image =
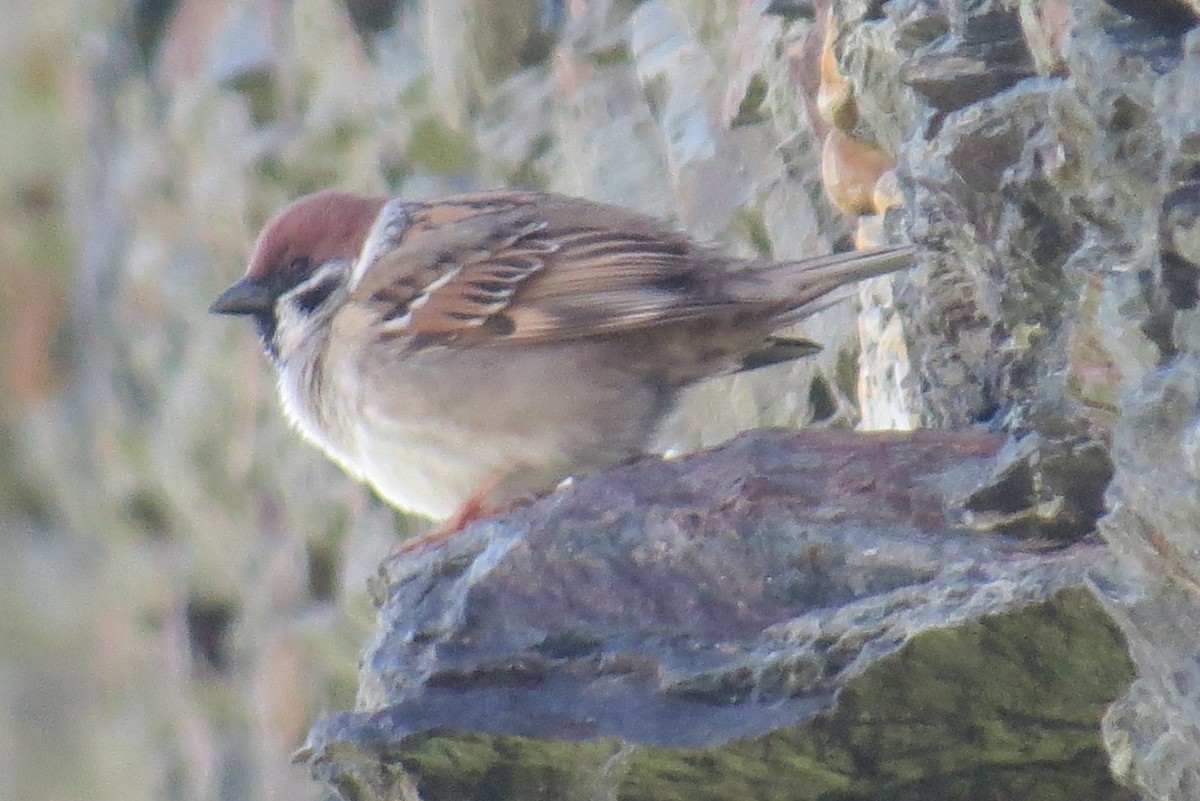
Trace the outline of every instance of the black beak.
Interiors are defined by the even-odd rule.
[[[276,294],[269,287],[249,276],[238,281],[223,292],[210,306],[210,313],[232,315],[260,315],[272,313],[276,298]]]

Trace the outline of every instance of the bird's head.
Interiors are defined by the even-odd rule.
[[[267,352],[275,362],[286,361],[289,355],[331,317],[344,299],[353,267],[385,199],[326,190],[299,198],[269,221],[256,240],[246,274],[221,294],[209,308],[212,313],[252,316]]]

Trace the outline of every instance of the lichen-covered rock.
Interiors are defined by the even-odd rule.
[[[638,800],[687,797],[718,801],[758,798],[818,801],[832,796],[859,801],[882,798],[967,800],[988,796],[1131,801],[1131,792],[1112,783],[1094,735],[1095,717],[1130,674],[1121,638],[1086,591],[1064,591],[1048,602],[1013,613],[923,635],[897,656],[883,661],[841,692],[837,708],[802,727],[787,727],[761,737],[741,738],[720,749],[670,746],[634,747],[610,737],[580,742],[443,730],[410,736],[399,746],[388,734],[388,716],[334,716],[314,730],[313,737],[324,744],[313,770],[346,795],[360,799],[421,797],[433,801],[531,796],[546,798],[613,797]]]
[[[996,460],[1003,438],[982,432],[917,431],[906,434],[762,431],[706,453],[671,461],[648,460],[581,481],[543,501],[465,530],[439,549],[389,558],[380,578],[380,628],[364,655],[357,708],[359,718],[386,716],[377,726],[397,743],[411,733],[439,726],[572,739],[610,735],[642,743],[712,745],[797,722],[819,710],[853,677],[930,625],[940,626],[1045,600],[1062,587],[1080,584],[1104,558],[1095,545],[1061,553],[1020,553],[1020,542],[997,534],[1010,526],[1020,494],[1012,485],[1013,455]],[[1056,524],[1028,522],[1019,532],[1040,542]],[[1096,498],[1108,476],[1101,475],[1081,491]],[[324,751],[330,743],[318,740],[309,747]]]
[[[940,769],[926,770],[923,780],[941,799],[1012,793],[1017,786],[984,766],[989,760],[1024,763],[1022,782],[1085,790],[1097,799],[1128,797],[1102,774],[1099,745],[1084,734],[1129,673],[1114,628],[1096,624],[1100,607],[1075,592],[1037,606],[1105,568],[1108,556],[1099,543],[1045,551],[1044,537],[1058,531],[1058,521],[1013,513],[1019,464],[1037,474],[1036,444],[999,453],[1003,438],[983,431],[882,433],[761,431],[711,451],[667,462],[650,459],[585,479],[545,500],[465,529],[439,549],[398,555],[385,562],[379,580],[380,626],[364,654],[356,711],[333,714],[316,725],[298,756],[345,798],[384,799],[409,775],[424,798],[476,798],[491,791],[486,775],[540,776],[549,798],[567,797],[583,781],[602,781],[622,799],[686,793],[717,799],[746,797],[749,786],[789,788],[785,797],[814,799],[840,785],[850,798],[880,797],[919,740],[927,764],[979,765],[974,780],[957,783]],[[832,720],[800,727],[840,695],[837,717],[876,719],[861,743]],[[910,723],[954,709],[954,695],[973,698],[967,722]],[[990,638],[926,630],[981,620],[976,625],[1005,634]],[[850,750],[880,769],[842,772],[832,754]],[[722,766],[707,777],[679,772],[698,753]],[[938,673],[954,661],[991,667],[955,679]],[[1083,497],[1097,498],[1107,477],[1077,484]],[[959,743],[959,730],[988,729],[974,745]],[[769,756],[772,742],[797,761],[788,767]],[[1064,639],[1089,642],[1070,658],[1059,649]],[[1068,782],[1052,777],[1076,760],[1081,772]],[[1019,519],[1025,541],[999,535]],[[611,748],[612,739],[656,748]],[[497,756],[514,747],[524,750],[520,760]],[[823,748],[824,756],[809,764],[802,756]],[[1010,726],[1004,717],[1041,723]]]
[[[1199,489],[1187,456],[1197,418],[1190,388],[1196,381],[1195,271],[1190,246],[1198,135],[1196,70],[1200,68],[1199,18],[1182,4],[1063,3],[974,5],[961,25],[924,3],[889,3],[889,15],[918,30],[909,34],[916,66],[907,78],[928,103],[924,132],[901,147],[901,170],[910,179],[914,237],[941,251],[924,291],[901,288],[900,300],[914,303],[913,327],[927,419],[952,423],[1003,411],[1011,425],[1095,437],[1091,450],[1112,441],[1113,482],[1101,531],[1126,566],[1141,571],[1137,587],[1098,582],[1145,676],[1109,717],[1107,729],[1117,771],[1151,798],[1188,798],[1196,794],[1200,713],[1187,689],[1199,651],[1193,633],[1197,596],[1190,556],[1199,548],[1192,506]],[[969,32],[977,11],[1006,18],[1002,46],[1027,73],[1030,68],[1014,38],[1019,27],[1039,74],[1003,82],[1007,90],[988,97],[965,97],[946,56],[974,46]]]

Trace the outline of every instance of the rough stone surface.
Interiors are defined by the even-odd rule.
[[[1137,784],[1148,798],[1190,798],[1197,792],[1197,708],[1191,687],[1196,686],[1195,579],[1197,479],[1189,457],[1196,420],[1195,261],[1191,248],[1198,137],[1196,71],[1200,65],[1195,15],[1181,4],[982,4],[978,8],[1017,19],[1039,72],[997,95],[963,105],[930,99],[923,132],[900,148],[902,170],[908,173],[914,237],[940,252],[924,291],[911,291],[926,419],[954,423],[999,411],[1019,429],[1090,431],[1101,448],[1112,442],[1113,479],[1100,529],[1124,565],[1140,571],[1139,586],[1096,584],[1127,635],[1144,677],[1108,717],[1106,730],[1117,774]],[[956,53],[971,40],[965,29],[923,3],[892,3],[888,13],[930,40],[909,32],[917,65],[942,79],[925,54]],[[918,69],[914,89],[927,93],[932,78]]]
[[[715,450],[670,461],[650,459],[583,480],[546,499],[465,529],[440,548],[390,557],[376,583],[380,626],[364,655],[356,710],[325,717],[296,756],[344,798],[390,799],[408,776],[426,799],[486,798],[499,783],[536,781],[557,797],[571,797],[579,782],[598,782],[617,798],[655,798],[687,788],[711,799],[736,799],[777,787],[783,798],[811,798],[844,781],[772,763],[769,753],[781,748],[801,762],[810,753],[837,775],[847,721],[798,727],[841,697],[836,714],[877,719],[858,757],[878,764],[847,798],[878,798],[919,739],[927,755],[976,777],[960,789],[937,769],[925,771],[926,797],[965,798],[1017,789],[985,765],[1011,759],[1047,798],[1062,780],[1068,797],[1128,798],[1105,778],[1098,759],[1070,733],[1125,681],[1102,643],[1122,648],[1093,623],[1078,628],[1067,620],[1088,607],[1077,597],[1050,613],[1035,606],[1110,570],[1108,552],[1097,542],[1047,550],[1064,525],[1058,514],[1021,506],[1054,459],[1031,442],[1009,444],[997,433],[926,431],[908,433],[776,432],[746,434]],[[969,717],[994,730],[987,748],[954,746],[956,725],[947,720],[916,722],[947,702],[934,687],[962,668],[948,666],[945,655],[979,665],[980,689],[950,678],[950,694],[972,699]],[[972,623],[1006,631],[991,645],[969,638],[924,652],[930,630]],[[678,773],[699,753],[729,762],[710,782]],[[1104,474],[1075,482],[1075,496],[1095,499],[1107,480]],[[903,648],[919,681],[887,658]],[[1005,698],[1000,716],[985,697]],[[1004,719],[1024,721],[1008,736]],[[1023,680],[1056,700],[1049,704]],[[1019,641],[1033,653],[1012,653]]]
[[[716,450],[672,461],[648,460],[587,479],[532,506],[471,527],[438,549],[388,559],[380,578],[380,629],[364,655],[356,717],[320,729],[308,747],[320,756],[364,718],[398,745],[405,735],[440,726],[569,739],[615,736],[636,743],[712,746],[799,722],[826,707],[845,682],[928,627],[947,625],[1045,600],[1065,586],[1079,586],[1104,557],[1096,544],[1053,553],[1022,552],[1021,542],[992,532],[986,513],[971,511],[1010,479],[994,458],[1003,440],[995,434],[922,431],[907,434],[767,431],[743,436]]]

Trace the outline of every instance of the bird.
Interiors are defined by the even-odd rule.
[[[788,361],[820,350],[814,342],[778,336],[775,332],[837,301],[838,288],[910,266],[916,249],[908,245],[783,261],[733,257],[655,219],[621,207],[556,193],[499,189],[420,201],[326,189],[295,200],[265,224],[252,249],[246,274],[211,303],[212,313],[251,317],[276,374],[284,414],[305,439],[399,510],[442,521],[422,542],[436,543],[473,520],[554,489],[566,478],[583,476],[646,455],[658,427],[684,388],[709,377]]]

